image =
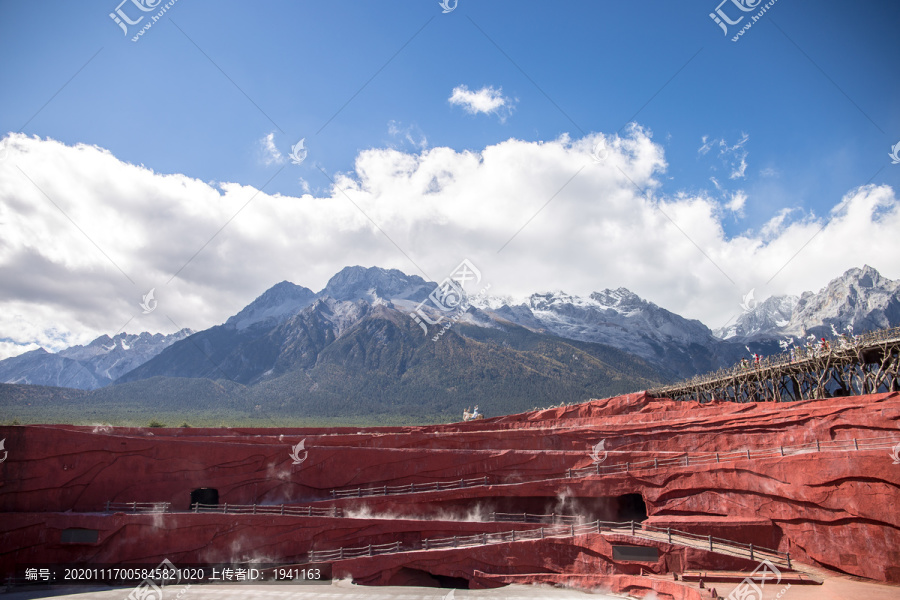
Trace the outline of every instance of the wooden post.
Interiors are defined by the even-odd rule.
[[[335,499],[336,495],[335,496],[335,491],[333,488],[331,491],[331,495],[332,499]]]
[[[227,501],[223,506],[223,513],[227,513]]]
[[[750,450],[748,447],[747,452],[747,459],[749,460],[751,459]]]
[[[820,452],[821,450],[819,441],[817,438],[816,442],[817,452]]]
[[[669,528],[667,528],[667,533],[668,543],[672,544],[671,543],[672,539],[671,534],[671,529]]]
[[[654,469],[658,469],[658,458],[655,457],[654,460]]]
[[[718,452],[715,453],[716,461],[718,464],[719,462],[719,456]]]
[[[343,548],[342,546],[339,550],[339,558],[342,559],[343,559]]]
[[[411,483],[410,485],[410,489],[411,493],[415,493],[415,487],[414,483]]]
[[[713,545],[712,536],[710,535],[708,536],[709,540],[709,547],[711,553],[713,550]]]
[[[635,522],[633,519],[631,522],[631,535],[634,536],[635,534]]]
[[[428,540],[427,538],[423,540],[424,545],[424,549],[427,550],[429,549],[428,544]]]
[[[252,513],[250,514],[256,514],[256,506],[255,502],[252,506]]]
[[[780,452],[781,456],[785,456],[783,446],[780,446]]]
[[[458,538],[459,537],[455,536],[453,538],[453,545],[454,547],[458,547]]]
[[[486,475],[485,475],[483,479],[484,483],[482,484],[486,486],[488,485],[488,479]]]
[[[750,560],[753,561],[754,559],[754,551],[752,542],[749,546],[750,550]]]
[[[788,552],[786,557],[787,559],[788,569],[791,570],[791,557],[789,552]]]
[[[281,506],[281,514],[283,517],[284,513],[285,506],[283,503]]]
[[[358,497],[362,497],[361,488],[362,487],[358,487],[357,492]]]
[[[544,528],[542,527],[540,527],[540,539],[543,539],[544,537]]]
[[[136,502],[132,502],[132,511],[133,513],[136,512]]]
[[[373,555],[372,550],[372,546],[370,543],[368,546],[368,555],[371,556]]]

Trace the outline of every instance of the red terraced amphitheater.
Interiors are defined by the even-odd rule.
[[[11,577],[17,564],[148,564],[167,559],[177,564],[256,560],[287,564],[329,563],[335,576],[370,585],[424,585],[475,589],[518,583],[546,582],[643,596],[653,591],[661,598],[708,598],[710,585],[733,586],[764,562],[792,585],[820,583],[823,572],[848,575],[900,586],[900,466],[895,459],[900,441],[900,393],[783,404],[679,403],[638,394],[480,421],[436,426],[353,429],[229,429],[97,428],[57,425],[0,427],[8,458],[0,465],[0,534],[3,577]]]

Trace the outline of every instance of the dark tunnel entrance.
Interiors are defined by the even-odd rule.
[[[190,507],[193,508],[195,504],[215,505],[219,505],[219,497],[218,490],[214,488],[200,488],[192,491],[190,495]]]
[[[450,589],[470,589],[470,582],[467,578],[436,574],[428,571],[406,567],[402,567],[389,578],[387,585],[424,587]]]
[[[617,498],[617,521],[633,521],[642,522],[648,518],[646,505],[641,494],[625,494]]]

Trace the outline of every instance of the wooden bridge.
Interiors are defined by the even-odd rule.
[[[848,396],[900,390],[900,326],[854,336],[842,335],[823,344],[819,343],[762,359],[757,363],[752,363],[697,376],[675,384],[648,390],[648,394],[654,397],[705,402],[715,400],[739,402],[790,401],[827,398],[834,396]]]

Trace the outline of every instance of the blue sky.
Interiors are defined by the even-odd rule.
[[[829,225],[829,212],[861,186],[871,183],[887,195],[869,215],[876,225],[881,213],[894,213],[900,170],[887,155],[900,140],[900,78],[895,49],[900,4],[889,0],[857,2],[779,0],[735,43],[708,16],[719,6],[734,18],[742,14],[731,1],[563,2],[460,2],[444,15],[438,2],[203,2],[179,0],[135,43],[129,39],[156,11],[140,12],[130,0],[120,7],[130,16],[148,15],[125,35],[109,16],[118,2],[104,0],[74,3],[0,2],[0,131],[13,134],[104,148],[119,162],[217,185],[228,182],[301,203],[306,198],[342,200],[332,185],[343,175],[360,183],[357,161],[368,151],[396,150],[408,158],[446,147],[460,157],[515,140],[526,143],[506,157],[514,166],[551,159],[531,156],[528,144],[634,137],[632,122],[660,154],[635,182],[657,201],[672,201],[669,217],[678,213],[678,198],[689,198],[677,227],[690,243],[666,254],[703,254],[724,277],[708,289],[689,265],[682,280],[653,286],[653,256],[622,254],[633,263],[628,277],[615,270],[591,274],[575,245],[524,258],[517,264],[492,263],[499,289],[513,294],[559,287],[578,293],[623,285],[671,309],[719,327],[730,310],[697,305],[698,294],[719,303],[763,282],[804,243],[803,234]],[[341,266],[367,261],[438,279],[464,256],[490,255],[553,194],[526,199],[506,215],[475,215],[471,218],[509,220],[508,232],[493,221],[483,227],[497,233],[489,242],[462,226],[430,229],[427,243],[415,233],[422,224],[447,223],[448,216],[424,215],[398,226],[389,242],[371,228],[349,241],[273,249],[254,245],[210,249],[223,264],[240,252],[276,265],[257,278],[248,271],[181,272],[181,322],[198,329],[222,320],[282,278],[317,289]],[[155,273],[88,226],[95,216],[117,204],[75,207],[85,199],[61,189],[55,198],[70,224],[32,218],[8,196],[4,208],[13,221],[53,234],[75,222],[93,239],[88,247],[75,233],[58,253],[40,250],[49,278],[52,264],[78,278],[85,272],[128,272],[136,290],[95,281],[101,298],[80,312],[48,286],[23,291],[10,283],[1,299],[33,325],[14,332],[0,321],[0,336],[31,349],[52,326],[66,343],[118,328],[128,309],[104,322],[105,302],[133,306],[127,298],[164,280],[215,232],[215,218]],[[824,284],[846,267],[868,262],[890,277],[900,277],[900,266],[871,249],[830,267],[810,263],[767,293],[793,293]],[[566,212],[563,193],[536,218],[532,248],[579,220],[577,211]],[[24,184],[19,171],[4,172],[10,186],[34,186],[36,176],[62,182],[63,175],[38,143],[26,150],[34,161]],[[183,218],[152,189],[142,189],[142,202],[161,205],[159,215],[120,213],[160,232]],[[496,111],[473,113],[448,100],[459,89],[496,95],[506,104]],[[743,248],[751,255],[767,244],[772,253],[761,272],[743,282],[740,262],[725,264]],[[0,257],[9,277],[23,272],[28,242]],[[567,188],[597,200],[629,189],[628,182],[609,188]],[[384,234],[417,200],[412,196],[377,223]],[[99,257],[94,265],[73,267],[70,256],[102,250],[118,267]],[[797,225],[796,246],[774,247],[777,230]],[[285,159],[298,139],[305,138],[307,159],[298,167]],[[374,182],[398,175],[395,159],[376,164]],[[328,237],[332,224],[279,236]],[[277,210],[257,224],[259,234],[284,222]],[[715,241],[690,231],[691,224],[721,230]],[[559,278],[529,274],[536,260]],[[72,182],[90,197],[98,180]],[[429,254],[434,243],[449,248],[441,261]],[[66,173],[78,173],[77,156],[68,153]],[[597,217],[597,236],[617,227]],[[464,166],[441,167],[461,182]],[[146,322],[137,328],[164,330],[172,324]],[[223,299],[210,299],[211,290],[228,288]],[[558,190],[568,179],[563,172],[550,188]],[[152,248],[173,242],[158,234]],[[281,156],[265,152],[266,137]],[[212,302],[211,318],[196,316]],[[707,222],[689,215],[713,211]]]

